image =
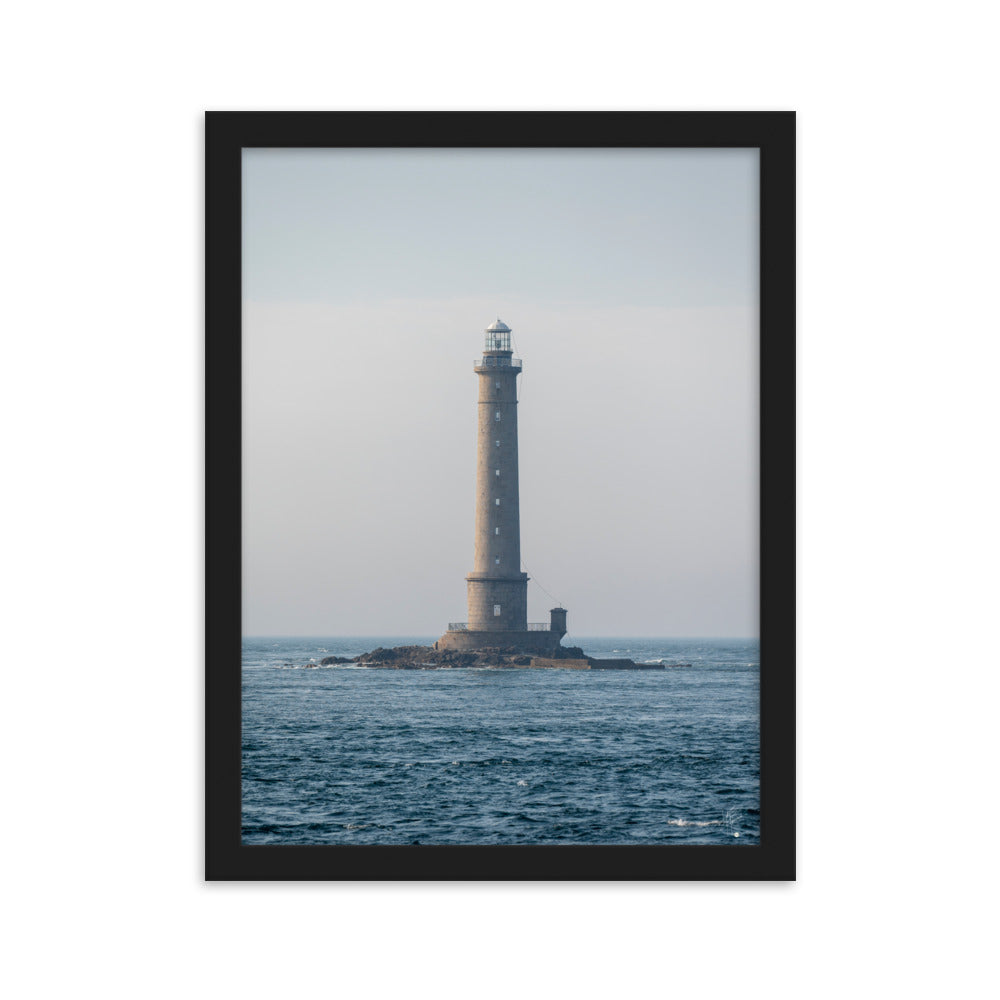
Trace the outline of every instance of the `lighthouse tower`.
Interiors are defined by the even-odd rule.
[[[541,652],[554,651],[566,630],[564,609],[556,609],[549,623],[527,623],[527,574],[521,571],[519,512],[517,402],[517,378],[522,368],[521,359],[513,357],[510,327],[498,319],[486,328],[483,355],[473,363],[479,382],[478,404],[474,558],[472,571],[467,577],[468,622],[450,624],[448,632],[438,642],[439,648],[466,649],[501,647]]]
[[[498,319],[487,328],[483,355],[474,366],[479,382],[474,562],[472,573],[467,576],[469,630],[527,632],[527,574],[520,571],[517,406],[517,378],[521,370],[521,360],[512,356],[510,327]]]

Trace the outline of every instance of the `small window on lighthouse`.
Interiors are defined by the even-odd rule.
[[[495,535],[499,535],[500,531],[500,530],[499,526],[496,526],[495,529]]]
[[[495,384],[496,389],[500,389],[501,388],[501,384],[500,381],[496,381]]]
[[[497,440],[495,442],[496,447],[498,447],[500,446],[500,442],[501,441]]]
[[[496,557],[495,558],[495,565],[499,565],[500,563],[500,557],[498,556]]]
[[[499,498],[496,498],[495,501],[495,505],[498,506],[499,506],[501,502]]]
[[[495,603],[494,608],[494,616],[501,616],[501,605]]]
[[[500,421],[501,417],[501,415],[500,411],[496,411],[495,414],[495,419],[496,421]]]
[[[498,478],[500,475],[500,469],[498,468],[496,469],[495,470],[495,474]]]

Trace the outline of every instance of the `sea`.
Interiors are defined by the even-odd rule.
[[[436,636],[324,638],[254,637],[243,640],[242,703],[242,843],[317,845],[716,844],[736,847],[759,844],[759,642],[755,639],[566,638],[592,656],[667,664],[656,671],[584,671],[549,669],[457,669],[389,670],[348,665],[317,666],[327,656],[351,657],[379,646],[430,645]]]

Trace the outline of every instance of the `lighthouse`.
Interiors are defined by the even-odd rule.
[[[517,379],[522,370],[522,360],[513,356],[510,327],[498,318],[485,331],[483,355],[473,363],[478,382],[474,553],[472,571],[466,576],[468,621],[449,624],[448,630],[438,642],[438,648],[455,649],[505,648],[527,652],[553,652],[566,632],[566,609],[553,608],[549,623],[527,623],[527,574],[521,570],[518,468]]]
[[[498,319],[487,328],[483,354],[474,367],[479,383],[478,403],[474,562],[472,572],[467,576],[469,629],[479,631],[527,631],[527,574],[521,572],[519,510],[517,409],[517,378],[521,371],[521,360],[512,356],[510,327]]]

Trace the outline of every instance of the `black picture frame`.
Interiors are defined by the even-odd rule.
[[[782,112],[216,112],[206,113],[205,404],[206,425],[205,872],[206,880],[616,880],[794,880],[795,868],[795,115]],[[760,721],[761,727],[760,844],[752,846],[248,846],[241,841],[241,156],[246,147],[754,147],[760,150]]]

